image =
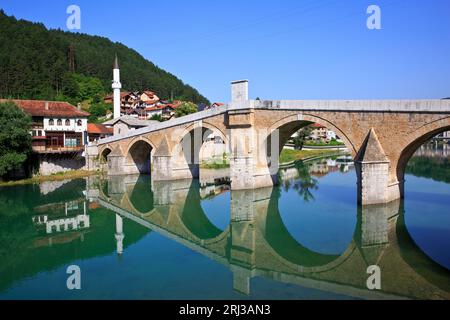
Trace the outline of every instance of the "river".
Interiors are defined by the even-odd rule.
[[[246,191],[230,191],[223,174],[206,173],[201,181],[152,182],[149,176],[134,176],[107,178],[92,177],[84,179],[0,188],[0,299],[450,299],[450,158],[438,148],[433,153],[425,147],[409,162],[405,199],[385,205],[364,207],[357,207],[356,176],[353,164],[347,157],[337,157],[304,163],[280,170],[281,183],[277,187]],[[68,290],[68,267],[74,265],[81,269],[81,290]],[[381,289],[368,290],[369,266],[379,267]]]

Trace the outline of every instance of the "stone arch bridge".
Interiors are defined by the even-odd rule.
[[[319,123],[334,131],[345,143],[356,162],[358,181],[358,199],[361,204],[387,203],[403,197],[405,168],[409,159],[421,144],[442,132],[450,131],[450,100],[376,100],[320,101],[288,100],[264,101],[248,99],[248,84],[245,80],[232,83],[232,101],[225,107],[201,112],[106,139],[100,140],[97,146],[88,147],[88,163],[94,163],[93,159],[103,159],[107,164],[108,175],[117,175],[143,173],[151,173],[154,181],[167,181],[198,177],[199,167],[199,154],[205,139],[211,132],[220,137],[229,150],[231,183],[233,191],[271,186],[277,183],[278,157],[285,143],[297,130],[311,123]]]

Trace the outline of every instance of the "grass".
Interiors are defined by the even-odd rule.
[[[283,150],[280,156],[280,162],[281,164],[288,163],[296,161],[304,160],[310,158],[316,157],[336,154],[336,151],[324,150],[297,150],[283,149]]]
[[[212,162],[206,163],[208,162],[203,162],[200,167],[202,169],[211,169],[215,170],[224,169],[230,168],[230,163],[228,162]]]
[[[47,176],[37,176],[32,178],[14,181],[0,182],[0,187],[32,184],[36,184],[49,181],[60,181],[64,180],[82,178],[90,176],[102,174],[98,171],[75,170],[73,171],[63,172],[54,174]]]
[[[328,143],[324,142],[320,142],[308,141],[305,143],[305,146],[320,147],[332,147],[345,146],[345,144],[344,143],[333,140]]]

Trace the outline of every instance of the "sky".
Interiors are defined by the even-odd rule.
[[[134,49],[147,59],[193,86],[212,101],[228,102],[230,98],[230,82],[234,80],[249,79],[250,98],[279,99],[438,99],[450,96],[450,0],[225,0],[95,0],[0,0],[0,8],[17,18],[43,23],[46,27],[66,30],[67,6],[74,4],[81,8],[81,28],[79,32],[107,37]],[[377,5],[381,10],[381,30],[368,30],[367,25],[369,5]]]

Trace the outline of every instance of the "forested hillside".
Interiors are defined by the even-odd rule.
[[[0,98],[13,98],[59,100],[66,99],[73,103],[90,99],[97,103],[100,96],[111,91],[112,67],[115,54],[119,57],[123,85],[125,90],[142,90],[147,89],[154,90],[163,100],[172,98],[189,101],[196,103],[208,103],[207,99],[190,86],[185,84],[173,75],[159,68],[145,59],[137,52],[119,43],[114,43],[106,38],[75,33],[64,32],[59,30],[47,30],[43,24],[33,23],[8,16],[0,9]]]

